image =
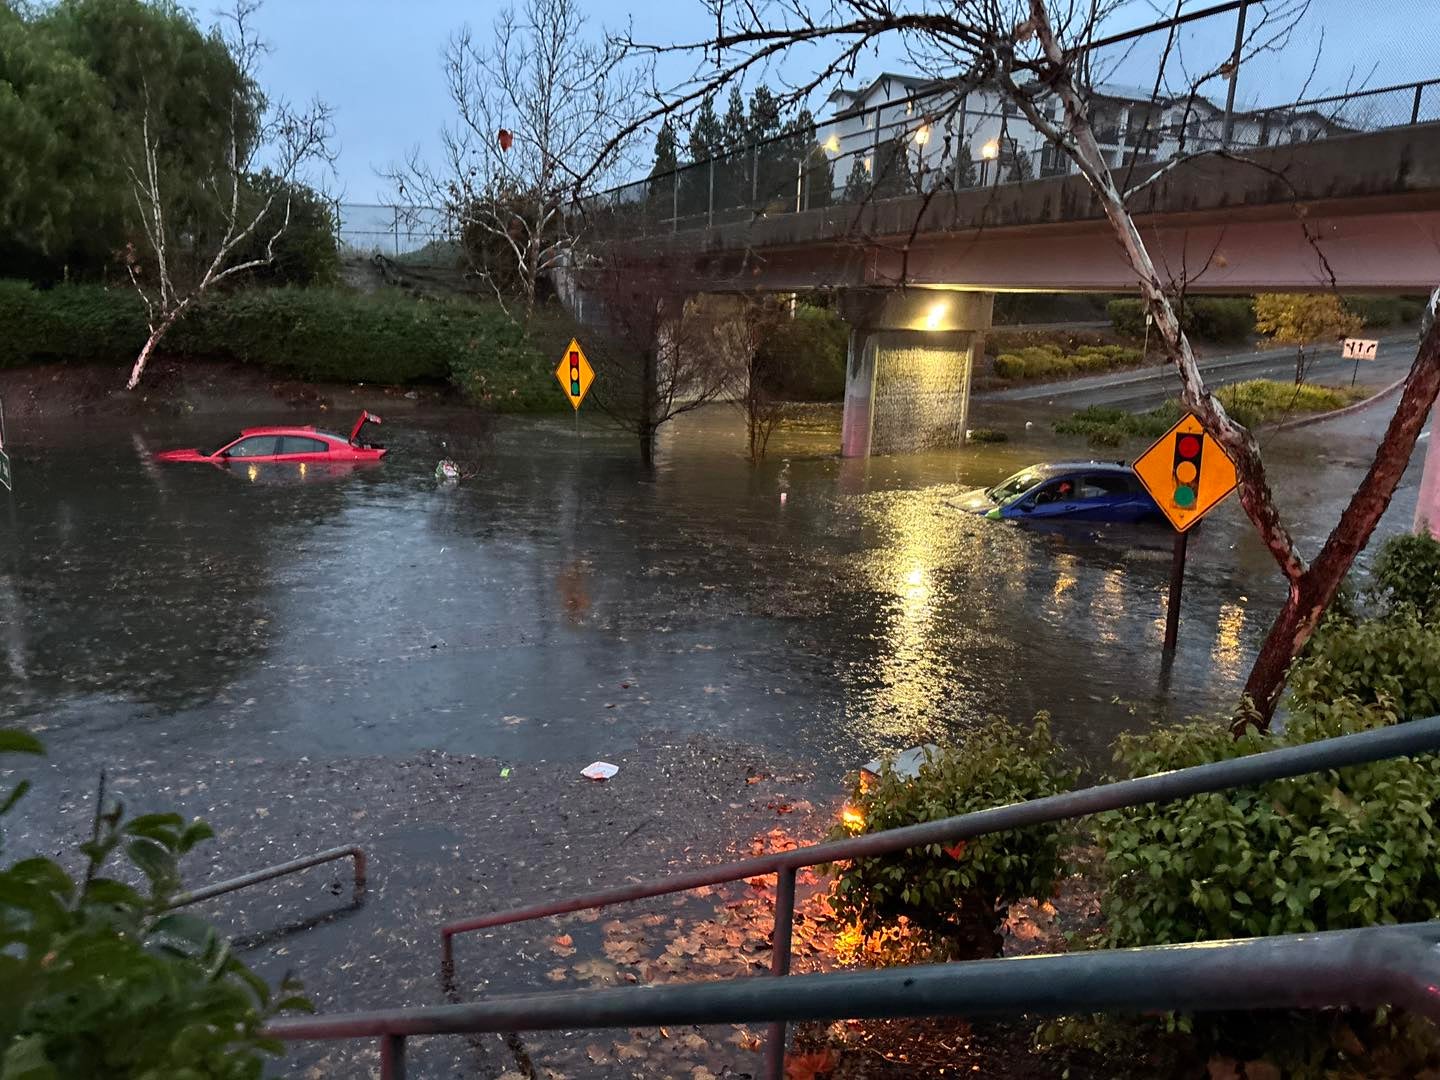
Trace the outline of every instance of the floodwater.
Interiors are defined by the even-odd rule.
[[[253,416],[11,426],[17,492],[0,513],[0,716],[97,757],[246,751],[276,757],[408,754],[432,748],[511,760],[586,760],[616,753],[647,732],[699,733],[833,761],[836,775],[880,751],[957,735],[990,713],[1022,720],[1045,708],[1062,743],[1099,766],[1115,733],[1163,718],[1222,710],[1232,700],[1283,593],[1278,576],[1231,501],[1192,538],[1178,654],[1168,670],[1159,656],[1171,537],[1161,529],[1035,531],[958,514],[947,500],[1034,461],[1089,454],[1051,438],[1042,413],[1011,412],[992,422],[1017,433],[1009,444],[857,462],[836,459],[838,414],[775,435],[769,460],[750,468],[734,410],[713,407],[670,425],[653,475],[640,469],[630,439],[597,426],[553,420],[500,420],[487,436],[463,440],[476,475],[446,486],[431,475],[455,420],[394,418],[381,431],[392,453],[380,467],[339,475],[154,464],[149,455],[163,447],[211,444]],[[1277,436],[1270,452],[1276,488],[1311,553],[1356,481],[1386,414]],[[1382,531],[1407,528],[1421,452]]]

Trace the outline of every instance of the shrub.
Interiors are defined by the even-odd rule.
[[[1026,377],[1027,367],[1026,362],[1022,356],[1012,353],[1006,353],[996,357],[994,364],[995,373],[998,377],[1008,379],[1022,379]]]
[[[1352,928],[1399,921],[1424,921],[1440,915],[1440,835],[1433,820],[1440,800],[1440,761],[1429,755],[1349,767],[1261,785],[1098,815],[1096,828],[1105,852],[1106,886],[1102,901],[1106,944],[1123,947]],[[1248,1014],[1218,1014],[1194,1021],[1204,1051],[1255,1057],[1262,1054],[1307,1076],[1331,1076],[1339,1060],[1337,1042],[1353,1054],[1360,1038],[1405,1057],[1405,1032],[1384,1021],[1348,1014],[1266,1015],[1260,1022]],[[1120,737],[1116,756],[1125,775],[1137,777],[1392,724],[1395,714],[1349,702],[1319,715],[1292,713],[1283,732],[1232,739],[1224,724],[1196,723]],[[1374,1062],[1369,1069],[1344,1075],[1381,1075]],[[1417,1075],[1410,1066],[1385,1075]]]
[[[38,290],[25,282],[0,279],[0,369],[31,363],[74,363],[115,362],[123,358],[133,358],[147,334],[142,304],[133,290],[80,285]]]
[[[245,290],[209,298],[179,322],[162,342],[161,352],[173,356],[230,360],[305,380],[397,384],[451,381],[469,397],[507,411],[560,409],[565,399],[554,392],[550,361],[561,352],[574,328],[562,314],[543,307],[522,329],[498,304],[458,300],[425,300],[394,292],[365,295],[340,288],[283,288]],[[0,367],[46,362],[122,364],[132,361],[146,335],[143,307],[132,290],[70,285],[42,291],[20,282],[0,281],[0,323],[8,331],[0,339]]]
[[[1238,344],[1246,342],[1255,329],[1254,301],[1250,298],[1203,298],[1186,301],[1187,332],[1203,340],[1224,344]]]
[[[1122,438],[1139,437],[1157,438],[1179,419],[1183,411],[1177,402],[1171,401],[1153,410],[1137,414],[1112,406],[1091,406],[1055,423],[1054,430],[1060,434],[1085,436],[1098,445],[1117,446]]]
[[[1254,312],[1252,299],[1242,298],[1200,298],[1187,300],[1180,313],[1182,327],[1189,336],[1217,343],[1243,343],[1254,330]],[[1140,299],[1125,298],[1111,301],[1106,307],[1113,327],[1117,333],[1136,338],[1144,336],[1146,307]]]
[[[7,1077],[105,1077],[119,1080],[182,1077],[249,1080],[261,1074],[265,1055],[281,1048],[259,1034],[264,1021],[282,1011],[309,1010],[309,1003],[294,994],[278,1000],[203,919],[164,910],[179,888],[179,858],[212,834],[207,825],[168,813],[126,818],[120,806],[107,803],[97,816],[94,834],[78,851],[85,872],[78,882],[54,860],[28,858],[0,870],[0,982],[6,1007],[0,1011],[0,1073]],[[147,884],[140,890],[101,872],[122,848],[130,865]],[[0,729],[0,751],[40,753],[40,745],[28,735]],[[26,790],[23,784],[0,802],[0,815],[11,809]]]
[[[875,932],[903,917],[920,931],[967,954],[995,954],[999,922],[995,907],[1029,896],[1049,896],[1059,872],[1060,826],[1055,824],[979,837],[947,849],[938,844],[881,857],[854,860],[831,869],[836,879],[831,901],[838,915],[856,921],[865,932]],[[1073,777],[1059,765],[1060,752],[1050,735],[1047,717],[1042,713],[1027,732],[1001,719],[991,720],[957,745],[932,754],[912,781],[901,778],[887,765],[876,782],[857,782],[851,803],[863,816],[862,826],[838,826],[834,837],[881,831],[1049,795],[1067,788]]]
[[[802,304],[797,306],[794,317],[777,321],[757,347],[756,370],[777,373],[776,385],[770,388],[781,400],[834,401],[844,397],[849,327],[836,313],[828,309]]]
[[[1145,305],[1140,299],[1123,298],[1110,301],[1107,306],[1107,313],[1113,328],[1117,333],[1132,337],[1142,337],[1145,331]]]
[[[1424,300],[1411,297],[1393,296],[1347,295],[1342,298],[1345,308],[1360,318],[1366,328],[1383,328],[1418,320],[1424,308]]]
[[[1402,720],[1440,714],[1440,543],[1424,534],[1394,537],[1387,541],[1376,561],[1371,583],[1366,592],[1368,612],[1333,608],[1290,674],[1289,687],[1291,706],[1319,715],[1350,702],[1393,710]]]

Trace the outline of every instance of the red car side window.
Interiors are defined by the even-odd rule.
[[[284,436],[279,453],[287,455],[298,454],[323,454],[329,452],[329,444],[322,440],[312,438],[296,436]]]
[[[261,436],[257,435],[244,438],[229,448],[225,456],[236,458],[246,458],[272,456],[278,453],[279,436]]]

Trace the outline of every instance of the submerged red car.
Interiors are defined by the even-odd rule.
[[[348,438],[308,426],[281,426],[259,427],[242,430],[238,436],[213,451],[192,448],[162,451],[155,455],[157,461],[188,462],[206,462],[221,465],[236,461],[251,463],[282,462],[374,462],[386,455],[386,448],[371,443],[361,436],[367,424],[381,424],[381,418],[362,410]]]

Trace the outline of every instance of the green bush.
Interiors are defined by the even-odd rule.
[[[1107,813],[1095,819],[1107,866],[1102,904],[1105,944],[1122,947],[1343,929],[1440,916],[1440,835],[1434,820],[1440,805],[1440,761],[1429,755],[1349,767],[1261,785]],[[1222,1053],[1243,1059],[1265,1056],[1295,1077],[1414,1076],[1435,1047],[1434,1034],[1383,1011],[1378,1014],[1220,1013],[1192,1019],[1202,1055]],[[1319,715],[1292,712],[1282,733],[1232,738],[1224,724],[1193,723],[1120,738],[1116,756],[1125,775],[1137,777],[1384,726],[1396,720],[1393,713],[1348,702]]]
[[[207,923],[196,917],[165,910],[180,888],[179,859],[212,832],[204,823],[165,813],[126,818],[120,805],[105,804],[97,815],[93,835],[76,852],[84,873],[77,881],[59,863],[40,857],[21,860],[0,870],[0,1074],[7,1078],[107,1077],[117,1080],[157,1080],[162,1077],[250,1080],[261,1075],[266,1054],[280,1053],[280,1045],[260,1036],[262,1025],[277,1013],[311,1008],[288,981],[278,1001]],[[140,890],[102,872],[120,850],[145,886]],[[40,753],[40,745],[28,735],[0,729],[0,751]],[[0,802],[0,816],[12,809],[25,790],[23,783]]]
[[[1026,377],[1027,371],[1026,362],[1022,356],[1012,353],[1005,353],[996,357],[994,363],[994,371],[998,377],[1008,379],[1022,379]]]
[[[1061,378],[1081,373],[1090,373],[1137,365],[1143,361],[1141,350],[1119,345],[1083,345],[1068,356],[1059,346],[1052,343],[1019,347],[1016,351],[1002,353],[994,360],[994,371],[997,377],[1007,379]]]
[[[1158,438],[1178,420],[1183,412],[1178,402],[1171,401],[1153,410],[1137,414],[1112,406],[1091,406],[1055,423],[1054,430],[1059,434],[1086,436],[1097,445],[1114,446],[1123,438],[1138,437]]]
[[[756,370],[774,373],[775,384],[768,389],[779,399],[797,401],[836,401],[844,397],[849,327],[834,311],[802,303],[795,308],[794,318],[777,320],[757,347]]]
[[[1394,296],[1348,295],[1341,298],[1345,308],[1362,318],[1366,328],[1383,328],[1413,322],[1419,319],[1424,307],[1424,300],[1411,297]]]
[[[1288,682],[1291,706],[1319,715],[1351,702],[1393,710],[1402,720],[1440,714],[1440,574],[1440,543],[1426,534],[1390,538],[1376,560],[1365,611],[1347,610],[1348,605],[1333,608],[1293,668]]]
[[[1145,331],[1145,316],[1146,308],[1142,300],[1131,298],[1123,298],[1110,301],[1107,305],[1107,313],[1113,328],[1117,333],[1130,337],[1142,337]]]
[[[1008,442],[1008,434],[1000,430],[988,428],[975,428],[967,432],[967,442],[979,444],[991,444]]]
[[[1025,897],[1050,895],[1059,871],[1060,826],[1054,824],[979,837],[947,849],[938,844],[886,856],[855,860],[831,868],[836,877],[831,903],[839,916],[856,921],[867,932],[877,931],[903,917],[938,943],[956,943],[967,953],[993,952],[999,920],[995,907]],[[913,780],[902,779],[887,766],[877,781],[857,781],[851,805],[863,815],[862,825],[842,823],[832,837],[877,832],[1049,795],[1067,789],[1074,776],[1061,767],[1059,750],[1049,733],[1048,718],[1042,713],[1028,731],[996,718],[970,734],[962,743],[931,755]]]
[[[458,300],[424,300],[396,292],[362,294],[339,288],[283,288],[246,290],[212,297],[189,312],[161,342],[161,355],[228,360],[304,380],[392,384],[452,382],[471,398],[508,411],[561,409],[565,400],[554,391],[550,368],[574,329],[563,316],[543,308],[522,330],[498,304]],[[146,336],[143,306],[132,290],[70,285],[42,291],[20,282],[0,281],[0,368],[32,363],[125,364],[134,358]]]
[[[1199,298],[1186,300],[1180,314],[1182,327],[1188,335],[1211,342],[1238,344],[1248,340],[1255,328],[1253,299],[1240,297],[1236,298]],[[1144,336],[1146,307],[1140,299],[1125,298],[1112,301],[1106,306],[1112,325],[1117,333],[1136,338]]]
[[[32,363],[74,363],[113,362],[134,357],[147,335],[143,306],[133,289],[82,285],[60,287],[41,291],[22,281],[0,279],[0,369]]]
[[[1255,331],[1254,303],[1252,298],[1201,298],[1186,301],[1185,311],[1187,332],[1202,340],[1223,344],[1240,344],[1246,342]]]

